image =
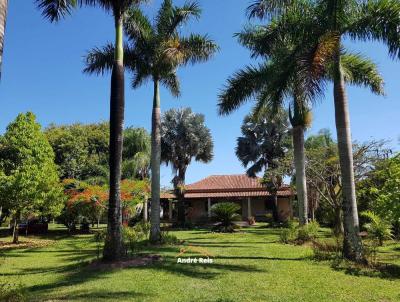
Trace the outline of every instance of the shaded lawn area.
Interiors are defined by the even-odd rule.
[[[243,229],[241,233],[229,234],[211,233],[205,230],[193,230],[172,232],[180,239],[185,240],[184,245],[155,248],[148,248],[145,252],[161,254],[163,258],[162,262],[150,266],[108,270],[97,270],[87,267],[87,262],[96,258],[97,249],[91,235],[68,236],[60,231],[43,239],[54,239],[54,244],[28,249],[2,250],[0,262],[0,274],[1,282],[20,283],[29,293],[29,301],[213,301],[225,302],[236,301],[400,301],[400,275],[392,275],[366,274],[344,269],[333,269],[329,262],[319,262],[312,260],[312,249],[306,246],[284,245],[278,242],[280,230],[267,228],[261,225],[253,228]],[[214,264],[178,264],[176,257],[181,248],[190,245],[205,250],[214,256]],[[400,244],[391,243],[380,251],[379,257],[390,263],[400,266]],[[195,252],[187,252],[186,256],[201,256]]]

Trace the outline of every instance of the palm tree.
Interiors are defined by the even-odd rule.
[[[263,183],[273,198],[273,212],[274,220],[278,221],[277,202],[277,195],[278,191],[282,185],[284,176],[287,175],[290,168],[286,165],[288,152],[291,147],[288,137],[288,118],[287,113],[280,109],[275,115],[265,110],[246,116],[241,127],[242,136],[237,139],[236,155],[246,169],[246,174],[250,177],[256,177],[257,173],[264,171]]]
[[[174,175],[172,182],[174,186],[174,190],[178,200],[178,222],[181,226],[185,227],[185,210],[184,197],[185,175],[188,167],[193,159],[202,162],[207,163],[211,161],[213,157],[213,143],[210,131],[205,125],[204,120],[204,115],[193,113],[190,108],[184,108],[182,109],[172,109],[165,112],[162,118],[161,129],[161,160],[172,167]]]
[[[8,7],[8,0],[0,0],[0,78],[1,80],[2,61],[3,51],[4,43],[5,29],[6,23],[6,19]]]
[[[228,80],[228,84],[220,96],[219,108],[221,114],[228,114],[249,99],[254,98],[257,102],[256,108],[268,107],[274,111],[286,100],[289,104],[289,117],[292,127],[292,134],[296,180],[296,189],[299,202],[299,217],[302,224],[308,223],[308,202],[305,169],[304,140],[304,132],[311,122],[311,115],[310,106],[322,93],[319,86],[322,86],[324,81],[332,79],[332,66],[328,68],[319,82],[308,88],[307,84],[310,67],[302,65],[305,55],[294,46],[306,43],[301,38],[297,41],[281,41],[275,48],[267,50],[263,47],[263,42],[258,39],[265,29],[261,27],[252,27],[239,34],[239,42],[251,49],[253,57],[262,57],[266,59],[266,63],[262,63],[257,67],[249,66],[237,72]],[[346,73],[346,81],[353,84],[369,86],[374,93],[381,94],[383,81],[379,74],[375,65],[369,60],[360,55],[346,54],[343,59],[342,66]]]
[[[125,30],[128,36],[127,55],[125,59],[125,64],[129,70],[133,72],[132,87],[137,88],[149,80],[153,81],[154,90],[153,99],[152,121],[151,176],[151,223],[150,240],[154,243],[160,242],[160,177],[161,143],[160,131],[161,125],[160,95],[159,90],[160,84],[167,88],[177,98],[180,94],[180,86],[176,71],[179,66],[206,61],[217,51],[217,45],[205,35],[192,34],[188,36],[182,36],[179,31],[180,26],[184,25],[192,18],[199,19],[201,12],[199,5],[195,2],[186,4],[181,7],[174,6],[171,0],[164,0],[158,13],[153,23],[137,9],[132,9],[128,12],[125,25]],[[101,48],[96,48],[88,53],[86,72],[100,74],[110,69],[112,46],[108,45]]]
[[[319,84],[320,77],[324,77],[326,71],[330,66],[333,72],[335,113],[341,171],[343,180],[344,206],[345,225],[344,254],[347,258],[363,262],[363,253],[362,244],[359,234],[358,214],[355,193],[353,161],[351,145],[351,137],[349,121],[348,103],[345,88],[345,73],[342,66],[342,61],[345,54],[343,50],[342,39],[348,37],[354,40],[373,40],[385,42],[389,49],[389,54],[393,57],[400,57],[400,34],[398,30],[400,23],[400,3],[396,0],[376,0],[362,1],[348,0],[338,1],[334,0],[306,1],[277,1],[257,0],[250,8],[250,16],[267,17],[281,14],[281,18],[274,18],[261,34],[256,36],[258,50],[268,53],[287,39],[296,41],[303,40],[302,44],[297,47],[297,51],[305,51],[299,63],[309,70],[308,76],[304,80],[304,87],[311,96],[313,91],[321,92],[322,88]]]
[[[41,10],[44,17],[52,22],[57,21],[69,14],[76,8],[81,5],[98,6],[111,13],[114,19],[115,29],[115,39],[113,51],[111,83],[110,108],[110,143],[109,148],[110,184],[108,218],[108,229],[106,242],[103,254],[105,260],[116,260],[122,257],[123,253],[122,242],[122,219],[120,191],[122,152],[123,146],[124,104],[124,67],[123,30],[124,18],[127,11],[134,6],[136,6],[144,1],[138,0],[37,0],[38,8]]]

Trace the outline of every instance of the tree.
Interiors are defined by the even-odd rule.
[[[14,218],[13,242],[18,244],[18,223],[22,215],[37,213],[45,215],[51,214],[55,215],[60,212],[62,205],[62,189],[59,183],[59,179],[56,166],[54,163],[54,154],[52,149],[35,118],[33,113],[29,112],[25,114],[19,114],[15,120],[8,125],[6,132],[0,143],[0,199],[5,207],[12,211]]]
[[[51,21],[57,21],[66,15],[70,14],[73,9],[80,5],[97,6],[111,13],[114,19],[115,33],[115,39],[113,51],[110,102],[110,136],[109,155],[110,179],[109,190],[108,229],[106,242],[103,254],[105,260],[118,260],[123,256],[122,235],[122,219],[120,193],[121,169],[123,142],[124,108],[125,110],[124,87],[124,61],[123,32],[124,18],[128,10],[142,2],[141,0],[38,0],[38,6],[42,11],[43,16]]]
[[[318,134],[308,137],[305,144],[306,148],[307,161],[306,168],[308,185],[311,192],[315,192],[320,199],[321,207],[319,213],[323,212],[323,216],[329,219],[323,222],[331,224],[330,217],[333,217],[332,222],[335,234],[339,234],[343,233],[343,215],[342,211],[343,201],[343,189],[337,144],[332,137],[331,133],[326,130],[321,130]],[[384,142],[378,141],[371,141],[361,144],[357,143],[353,143],[353,158],[355,169],[355,180],[359,182],[365,179],[381,156],[385,151],[384,146]]]
[[[2,62],[3,53],[4,41],[5,31],[6,23],[6,19],[8,8],[8,0],[0,0],[0,79],[1,81]]]
[[[178,222],[181,226],[185,226],[185,206],[184,202],[185,182],[185,177],[187,169],[193,159],[200,162],[207,163],[211,161],[213,157],[213,143],[210,131],[206,126],[204,120],[204,115],[193,113],[190,108],[185,108],[181,109],[171,109],[164,113],[161,124],[161,160],[168,165],[171,165],[174,176],[172,182],[174,186],[174,190],[178,200]]]
[[[357,185],[358,191],[357,190],[359,200],[362,208],[371,210],[378,215],[392,224],[394,228],[395,235],[399,236],[400,232],[400,206],[399,202],[400,198],[400,188],[399,184],[400,180],[400,159],[398,154],[392,158],[382,158],[376,162],[374,166]]]
[[[268,112],[256,115],[249,115],[245,117],[243,124],[241,128],[242,136],[237,139],[236,155],[246,169],[247,176],[255,177],[257,173],[264,171],[263,183],[272,196],[274,208],[273,213],[275,222],[278,220],[277,205],[277,193],[283,184],[283,180],[284,176],[289,174],[288,161],[285,160],[288,154],[289,148],[292,146],[288,140],[288,120],[286,112],[280,110],[277,114],[272,115]]]
[[[124,134],[123,164],[122,169],[122,178],[138,178],[142,180],[149,176],[150,164],[151,139],[147,131],[143,128],[133,128],[132,127],[125,129]]]
[[[260,26],[248,26],[241,33],[237,34],[240,43],[251,50],[252,57],[260,57],[265,60],[257,66],[249,66],[237,72],[228,79],[228,83],[219,98],[219,108],[221,114],[228,114],[248,100],[254,98],[257,102],[256,108],[266,107],[274,111],[286,102],[289,108],[289,119],[292,126],[292,132],[294,162],[296,174],[295,178],[297,195],[299,202],[299,216],[301,225],[307,223],[308,217],[308,199],[305,170],[304,133],[311,123],[311,106],[319,96],[323,96],[320,87],[324,81],[333,79],[333,71],[331,66],[324,72],[324,77],[318,80],[313,80],[309,74],[317,72],[304,63],[306,59],[303,48],[307,40],[297,37],[291,37],[278,40],[273,47],[265,47],[266,42],[260,38],[266,29]],[[343,59],[342,67],[346,72],[346,81],[353,84],[369,86],[377,93],[381,93],[383,81],[379,74],[375,65],[369,60],[357,54],[346,54]],[[311,42],[309,48],[314,47]]]
[[[264,49],[271,49],[283,39],[301,38],[305,43],[303,62],[310,71],[306,86],[309,91],[323,89],[318,83],[319,78],[324,76],[324,72],[331,64],[333,72],[335,115],[340,164],[343,179],[345,228],[344,245],[344,254],[346,258],[358,261],[364,261],[362,243],[359,234],[359,228],[358,213],[356,201],[352,149],[348,104],[345,88],[345,73],[341,65],[342,59],[344,54],[342,40],[347,37],[354,40],[372,40],[384,42],[388,46],[390,57],[400,57],[400,34],[398,30],[400,22],[400,3],[395,0],[380,0],[358,1],[349,0],[339,1],[334,0],[308,1],[276,1],[257,0],[250,8],[250,15],[261,17],[279,15],[278,19],[274,17],[268,29],[258,37],[258,41],[264,41]],[[315,45],[309,49],[309,42]]]
[[[160,84],[164,86],[176,97],[180,95],[180,86],[176,71],[179,66],[206,61],[218,50],[216,44],[205,35],[191,34],[186,37],[181,35],[179,28],[184,25],[192,18],[198,19],[201,14],[201,10],[196,2],[189,2],[180,7],[174,6],[171,0],[164,0],[153,23],[137,9],[131,9],[126,19],[125,28],[128,38],[128,43],[126,50],[125,64],[129,70],[133,72],[132,87],[137,88],[149,80],[153,81],[154,90],[153,99],[152,121],[151,176],[151,208],[151,242],[156,243],[160,242],[160,177],[161,143],[160,133],[161,125],[160,99],[159,88]],[[101,74],[110,69],[110,61],[113,50],[113,45],[106,45],[105,47],[92,49],[87,56],[87,66],[84,72]]]

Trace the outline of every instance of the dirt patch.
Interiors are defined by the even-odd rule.
[[[124,259],[119,261],[111,262],[104,262],[100,260],[98,260],[91,262],[88,266],[89,269],[100,270],[106,270],[110,269],[123,268],[138,267],[151,265],[155,263],[160,262],[162,261],[162,257],[160,255],[150,254],[142,254],[144,255],[139,255],[133,258]]]
[[[35,239],[25,239],[20,241],[17,245],[9,241],[0,241],[0,250],[18,249],[35,248],[45,247],[50,245],[54,243],[55,242],[51,240]]]

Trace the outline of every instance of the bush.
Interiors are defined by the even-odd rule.
[[[288,227],[282,230],[280,234],[280,241],[287,244],[290,243],[302,244],[305,242],[312,240],[316,238],[320,227],[318,223],[315,221],[303,226],[297,226],[292,220],[287,222]]]
[[[180,241],[175,235],[171,234],[167,231],[162,231],[161,234],[161,244],[168,245],[175,245],[180,244]]]
[[[237,213],[240,209],[240,206],[238,204],[230,202],[223,202],[215,204],[211,207],[211,211],[214,220],[219,223],[213,229],[222,232],[233,232],[238,226],[233,222],[240,220],[241,216]]]
[[[150,223],[140,222],[133,227],[125,226],[123,226],[123,243],[125,248],[125,252],[128,256],[129,252],[131,254],[135,254],[147,239],[148,239],[150,231]]]
[[[299,227],[298,232],[297,240],[300,244],[314,239],[318,236],[318,232],[320,227],[318,223],[319,222],[313,221],[306,225]]]
[[[298,230],[297,228],[293,226],[294,227],[285,228],[281,231],[280,236],[280,240],[281,242],[286,244],[293,243],[296,241],[298,234]]]
[[[361,215],[367,218],[370,222],[365,224],[364,226],[368,233],[368,238],[370,238],[373,242],[375,244],[379,246],[383,245],[384,240],[388,240],[393,238],[391,227],[391,224],[373,212],[371,211],[366,211],[361,213]]]
[[[313,242],[313,246],[312,246],[315,259],[320,260],[327,260],[338,259],[342,258],[342,239],[341,241],[339,237],[336,237],[336,240],[332,241],[318,241],[314,240]]]

